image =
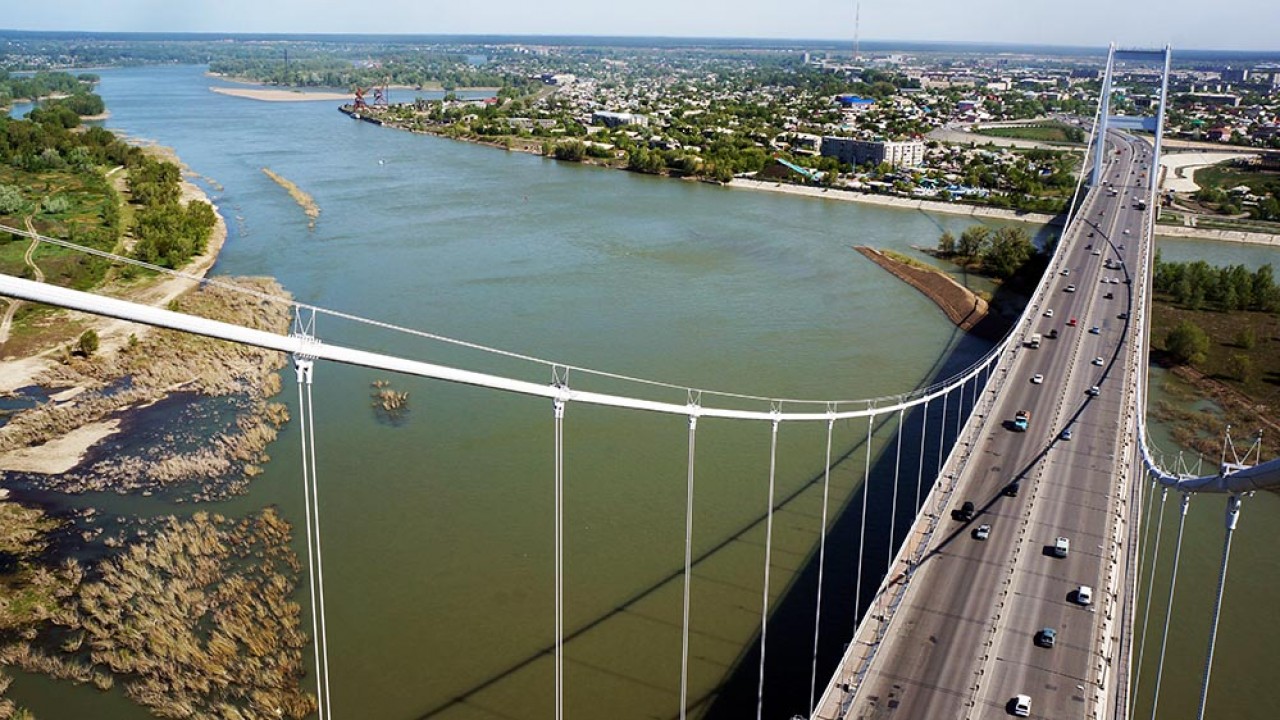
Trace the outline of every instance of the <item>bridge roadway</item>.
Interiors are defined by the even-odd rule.
[[[1131,449],[1123,443],[1127,393],[1135,368],[1128,366],[1131,285],[1125,282],[1141,263],[1144,211],[1136,209],[1136,197],[1146,198],[1152,150],[1146,143],[1112,132],[1104,179],[1116,184],[1114,198],[1106,187],[1093,189],[1063,240],[1062,250],[1027,331],[1046,335],[1038,350],[1022,346],[1006,366],[1007,376],[997,387],[986,423],[975,417],[980,429],[919,566],[912,571],[900,604],[860,684],[857,677],[859,661],[877,641],[879,617],[864,623],[814,718],[909,719],[991,718],[1011,714],[1011,698],[1019,693],[1031,696],[1033,718],[1104,717],[1116,684],[1127,680],[1128,642],[1113,642],[1122,628],[1116,627],[1126,600],[1125,559],[1118,541],[1130,533],[1123,521],[1128,491],[1119,492],[1121,474],[1127,472]],[[1034,636],[1044,626],[1058,631],[1055,648],[1037,647]],[[979,509],[973,521],[959,522],[950,514],[968,500]],[[1015,432],[1011,421],[1019,409],[1032,412],[1028,432]],[[1059,535],[1071,540],[1067,558],[1053,557],[1051,547]],[[1086,607],[1076,602],[1077,586],[1093,587],[1093,605]],[[990,539],[980,542],[971,534],[980,524],[991,524]],[[1021,481],[1016,498],[1001,492],[1014,479]],[[1105,269],[1106,259],[1123,261],[1125,269]],[[1093,384],[1101,389],[1097,398],[1087,394]],[[1073,432],[1069,441],[1060,435],[1068,427]],[[839,689],[850,685],[852,700]]]

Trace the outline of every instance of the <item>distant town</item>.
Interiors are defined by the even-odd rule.
[[[584,37],[550,45],[521,42],[431,42],[362,38],[194,39],[158,38],[153,42],[17,34],[5,43],[0,65],[12,71],[127,64],[199,62],[223,77],[284,87],[344,89],[352,94],[344,110],[362,119],[406,129],[641,172],[726,182],[736,178],[807,185],[1047,214],[1062,213],[1074,193],[1082,149],[1092,126],[1101,79],[1102,49],[1054,54],[976,48],[897,51],[879,47],[806,50],[802,44],[668,42],[647,48],[636,39],[617,45]],[[1166,223],[1280,232],[1280,159],[1280,61],[1273,57],[1216,59],[1200,52],[1174,65],[1165,138],[1190,143],[1182,149],[1234,151],[1242,154],[1203,185],[1182,185],[1182,195],[1166,194]],[[1113,115],[1145,115],[1158,101],[1159,68],[1136,64],[1118,73],[1111,109]]]

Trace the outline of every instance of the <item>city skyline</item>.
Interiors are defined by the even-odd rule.
[[[651,0],[641,9],[573,0],[548,0],[535,6],[513,0],[494,0],[481,6],[462,4],[434,7],[398,0],[376,0],[332,6],[301,0],[263,2],[198,0],[179,4],[155,0],[69,0],[55,4],[19,4],[5,12],[4,29],[41,31],[133,32],[437,34],[637,36],[830,40],[854,42],[856,3],[852,0],[798,0],[788,3],[760,0],[712,0],[694,5],[671,0]],[[1149,1],[1118,6],[1101,0],[1079,0],[1065,17],[1059,5],[1029,7],[1017,0],[972,0],[967,3],[930,2],[928,8],[878,0],[862,0],[858,36],[867,42],[963,42],[1066,46],[1164,46],[1194,49],[1267,51],[1278,49],[1270,30],[1280,23],[1280,7],[1269,0],[1242,0],[1230,6],[1230,12],[1204,13],[1204,4],[1187,0]]]

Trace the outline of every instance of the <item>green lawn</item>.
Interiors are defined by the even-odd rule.
[[[1233,167],[1228,164],[1220,164],[1201,169],[1196,171],[1195,178],[1196,183],[1204,187],[1227,190],[1240,185],[1249,186],[1255,194],[1263,194],[1269,187],[1280,196],[1280,173]]]
[[[1193,311],[1162,301],[1153,304],[1151,340],[1154,349],[1163,349],[1165,338],[1169,330],[1183,320],[1189,320],[1206,332],[1211,340],[1210,350],[1205,361],[1194,367],[1207,375],[1224,383],[1262,405],[1274,408],[1280,407],[1280,317],[1267,313],[1246,311],[1222,312],[1209,310]],[[1242,347],[1236,342],[1245,330],[1252,330],[1255,344],[1250,348]],[[1248,371],[1243,378],[1239,376],[1240,364],[1232,356],[1247,358]]]

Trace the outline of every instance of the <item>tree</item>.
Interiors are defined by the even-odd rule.
[[[945,256],[955,255],[957,242],[955,236],[949,231],[944,231],[940,237],[938,245],[938,252]]]
[[[990,240],[982,255],[983,270],[996,277],[1003,278],[1013,277],[1030,258],[1034,252],[1034,248],[1025,230],[1021,228],[1003,227],[991,234]]]
[[[26,212],[28,204],[20,189],[16,186],[0,184],[0,215],[11,215],[22,214]]]
[[[1198,326],[1189,320],[1183,320],[1167,333],[1165,340],[1165,349],[1173,360],[1180,364],[1197,364],[1203,362],[1207,356],[1210,345],[1210,340],[1207,334]]]
[[[1230,374],[1241,382],[1247,383],[1251,378],[1253,374],[1253,364],[1251,358],[1242,354],[1234,354],[1230,357],[1228,366]]]
[[[81,355],[85,357],[91,357],[97,350],[99,346],[99,337],[95,331],[91,329],[85,331],[78,339],[76,347],[76,351]]]
[[[956,248],[957,254],[966,258],[973,258],[979,255],[983,250],[990,234],[990,229],[980,225],[968,227],[962,234]]]
[[[1256,333],[1252,327],[1245,327],[1240,330],[1236,336],[1235,343],[1238,347],[1248,350],[1254,348],[1256,344]]]

